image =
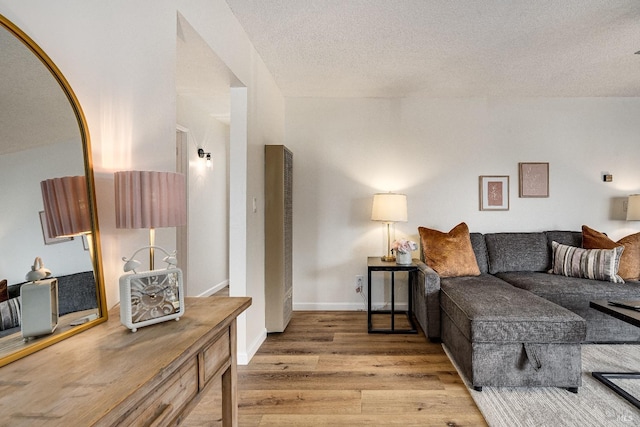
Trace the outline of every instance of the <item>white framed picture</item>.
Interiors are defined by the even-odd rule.
[[[480,210],[483,211],[491,210],[498,211],[504,211],[509,210],[509,176],[479,176],[480,196]]]

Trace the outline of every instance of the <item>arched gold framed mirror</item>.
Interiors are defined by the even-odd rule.
[[[45,52],[26,34],[0,14],[0,99],[0,199],[5,209],[0,221],[0,281],[6,280],[6,290],[0,294],[0,367],[108,320],[102,269],[94,181],[88,127],[78,100],[66,79]],[[82,230],[85,234],[52,238],[47,229],[51,221],[46,219],[41,182],[69,176],[85,176],[79,181],[86,186],[86,206],[91,229]],[[23,338],[25,309],[40,315],[40,305],[25,306],[20,291],[32,266],[36,267],[38,257],[42,260],[58,283],[58,315],[55,329],[52,333],[33,334]],[[44,306],[44,318],[50,314]]]

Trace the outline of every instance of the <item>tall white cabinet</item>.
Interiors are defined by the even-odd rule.
[[[292,242],[292,211],[293,153],[283,145],[265,145],[265,272],[266,324],[267,332],[283,332],[290,320],[292,311],[292,263],[293,259]]]

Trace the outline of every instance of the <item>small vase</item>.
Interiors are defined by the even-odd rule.
[[[410,265],[412,262],[412,256],[411,252],[403,252],[397,251],[396,254],[396,264],[401,265]]]

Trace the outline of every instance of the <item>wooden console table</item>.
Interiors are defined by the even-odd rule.
[[[236,317],[251,305],[251,297],[208,297],[204,298],[186,298],[186,311],[183,318],[145,327],[133,333],[120,324],[118,307],[110,311],[110,319],[106,322],[6,366],[0,369],[0,426],[154,426],[177,425],[199,401],[203,391],[211,384],[214,377],[222,376],[223,426],[237,426]]]

